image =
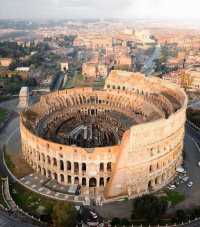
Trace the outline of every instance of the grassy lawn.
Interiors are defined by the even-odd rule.
[[[91,87],[97,90],[103,89],[105,84],[105,79],[103,79],[93,82],[91,86],[93,86]]]
[[[85,84],[84,76],[81,74],[77,74],[75,75],[71,78],[69,78],[65,85],[65,88],[82,87],[87,86],[86,82]]]
[[[41,216],[46,217],[44,218],[48,220],[43,220],[45,221],[52,222],[50,221],[53,208],[56,202],[56,200],[50,199],[42,196],[38,194],[27,189],[21,185],[17,183],[10,185],[10,190],[12,197],[15,201],[17,205],[23,209],[23,210],[36,217],[41,218]]]
[[[46,222],[50,224],[52,224],[52,218],[54,217],[53,212],[53,208],[60,203],[62,204],[66,204],[68,202],[63,202],[48,198],[32,191],[28,189],[17,183],[14,183],[10,185],[10,192],[12,197],[17,205],[25,211],[35,217],[41,219],[41,221]]]
[[[8,167],[11,171],[17,178],[21,178],[33,172],[33,171],[26,162],[23,158],[22,153],[20,152],[16,154],[17,153],[10,153],[6,151],[4,154],[5,160]]]
[[[0,108],[0,123],[2,123],[6,117],[8,113],[8,111],[4,109]]]
[[[175,191],[166,191],[166,195],[167,193],[166,197],[162,197],[165,199],[169,202],[171,202],[172,205],[175,205],[183,201],[184,201],[185,197],[182,193]]]

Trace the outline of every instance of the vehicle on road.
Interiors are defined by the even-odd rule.
[[[187,182],[189,179],[188,175],[187,177],[186,175],[182,180],[184,181],[182,182]]]
[[[193,182],[191,180],[187,185],[188,187],[192,187],[193,186]]]
[[[167,187],[169,190],[173,190],[176,189],[176,186],[174,185],[170,185]]]

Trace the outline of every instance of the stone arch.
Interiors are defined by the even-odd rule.
[[[71,162],[69,161],[67,161],[67,170],[70,171],[71,171]]]
[[[100,179],[99,186],[104,186],[104,178],[102,176]]]
[[[57,166],[57,161],[55,157],[53,159],[53,166]]]
[[[49,169],[47,172],[47,177],[50,178],[51,178],[51,171]]]
[[[69,175],[68,174],[67,179],[68,184],[72,184],[71,183],[72,179],[71,181],[71,176]]]
[[[64,182],[64,175],[62,174],[60,174],[60,181],[63,182]]]
[[[64,164],[63,160],[60,160],[60,170],[63,171],[64,171]]]
[[[108,177],[106,181],[108,184],[110,180],[110,177]]]
[[[149,167],[149,171],[150,173],[153,172],[153,165],[150,165]]]
[[[74,173],[77,174],[79,173],[79,163],[78,162],[74,162]]]
[[[92,177],[94,178],[90,178],[89,181],[89,187],[96,187],[97,186],[97,182],[96,178]]]
[[[86,183],[86,178],[84,176],[82,179],[82,186],[86,186],[87,182]]]
[[[86,170],[86,163],[82,163],[82,171],[85,172]]]
[[[79,177],[75,177],[74,180],[74,184],[79,184]]]
[[[104,163],[100,163],[100,167],[99,168],[101,169],[99,169],[102,173],[104,170]]]
[[[49,155],[47,157],[47,162],[50,166],[51,162],[51,159]]]
[[[111,173],[112,169],[112,164],[113,163],[109,162],[107,164],[107,171],[110,171]]]

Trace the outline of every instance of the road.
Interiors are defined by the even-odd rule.
[[[149,75],[153,73],[154,71],[155,64],[154,60],[158,59],[160,55],[161,49],[160,44],[158,44],[155,48],[155,49],[151,56],[146,60],[144,65],[142,69],[142,72],[146,74],[144,75]]]

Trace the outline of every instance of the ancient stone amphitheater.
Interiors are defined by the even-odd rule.
[[[167,184],[175,177],[177,167],[181,166],[184,134],[185,114],[187,103],[187,98],[183,90],[165,81],[152,77],[146,78],[142,74],[119,71],[112,71],[107,79],[103,90],[92,90],[92,88],[77,88],[58,91],[41,97],[40,101],[22,113],[20,119],[20,125],[23,155],[32,168],[39,173],[64,185],[80,185],[82,195],[86,195],[91,197],[100,196],[104,199],[114,199],[123,196],[134,197],[158,190]]]

